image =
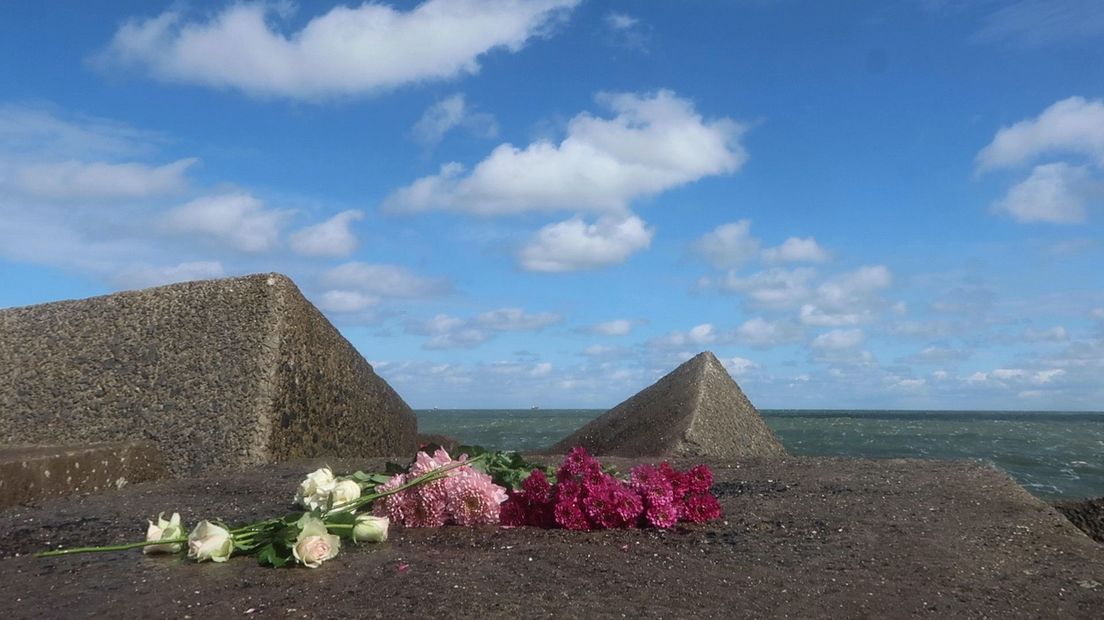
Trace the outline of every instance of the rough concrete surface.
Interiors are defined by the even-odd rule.
[[[50,443],[80,445],[96,442],[147,440],[160,447],[170,471],[177,475],[211,468],[253,465],[286,458],[317,455],[362,456],[412,452],[417,441],[414,412],[284,275],[259,273],[248,277],[192,282],[80,300],[0,310],[0,444]]]
[[[16,446],[0,447],[0,509],[45,498],[121,487],[127,484],[160,479],[167,474],[160,453],[150,444],[143,442],[95,444],[82,447],[66,446]]]
[[[415,617],[720,618],[760,617],[1099,618],[1104,605],[1104,548],[1002,474],[977,464],[929,461],[772,458],[709,462],[716,473],[714,489],[726,513],[721,521],[660,531],[646,529],[586,532],[494,527],[415,530],[394,528],[388,542],[348,547],[319,569],[262,569],[250,558],[236,558],[223,565],[198,565],[170,557],[143,556],[138,551],[42,559],[20,555],[51,547],[116,543],[143,537],[147,519],[162,511],[180,511],[189,527],[200,518],[218,516],[235,523],[288,512],[295,484],[321,460],[286,463],[235,473],[130,485],[118,491],[0,511],[0,597],[8,618],[76,617],[279,618]],[[382,469],[383,461],[329,461],[337,470]],[[603,458],[625,472],[635,460]],[[676,467],[692,466],[697,460],[675,459]]]
[[[1068,500],[1055,502],[1054,506],[1074,524],[1096,541],[1104,544],[1104,497],[1082,499],[1080,500]]]
[[[631,457],[657,455],[695,456],[727,458],[785,455],[784,448],[736,383],[713,353],[706,351],[687,361],[652,385],[582,427],[547,450],[548,453],[563,453],[575,446],[583,446],[593,454]]]

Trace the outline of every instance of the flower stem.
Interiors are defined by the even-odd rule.
[[[87,547],[83,547],[63,549],[40,552],[36,553],[34,557],[51,557],[83,553],[118,551],[126,550],[154,545],[181,543],[187,543],[188,539],[184,536],[179,538],[168,539],[153,541],[146,541],[104,546]]]

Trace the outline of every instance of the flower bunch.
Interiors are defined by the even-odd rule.
[[[329,467],[323,467],[311,473],[300,483],[295,496],[295,504],[307,510],[327,509],[356,500],[362,495],[362,486],[358,481],[350,477],[337,478]]]
[[[339,553],[343,539],[355,542],[381,542],[386,541],[390,522],[387,516],[356,512],[372,506],[376,501],[423,486],[442,485],[455,492],[457,504],[448,510],[455,523],[470,524],[487,521],[490,512],[482,504],[491,477],[472,470],[471,465],[483,460],[483,456],[455,461],[445,456],[419,453],[414,465],[400,477],[360,472],[339,479],[327,466],[306,475],[295,495],[295,503],[307,511],[233,527],[219,521],[201,520],[187,536],[178,512],[166,520],[161,512],[156,523],[149,521],[145,541],[114,545],[53,550],[36,554],[41,557],[142,548],[144,553],[179,553],[186,548],[188,557],[198,562],[225,562],[233,555],[254,555],[262,565],[278,567],[296,564],[316,568]],[[457,480],[469,480],[463,484],[450,481],[454,473]],[[495,502],[493,514],[497,523],[498,511]],[[473,492],[480,501],[472,501]],[[503,500],[506,493],[499,487]]]
[[[520,490],[512,493],[501,508],[501,524],[509,526],[557,527],[575,530],[645,527],[668,528],[681,521],[700,523],[720,518],[721,512],[719,503],[709,490],[712,484],[712,472],[706,465],[699,465],[682,473],[664,462],[658,466],[642,465],[633,468],[630,481],[625,482],[602,470],[601,464],[581,447],[570,451],[556,473],[556,483],[552,484],[542,470],[534,470],[523,483]]]
[[[499,523],[501,505],[507,498],[506,489],[494,483],[491,475],[473,468],[466,454],[462,454],[454,461],[444,448],[437,447],[432,456],[425,452],[419,452],[409,472],[397,474],[377,488],[382,491],[396,489],[407,485],[412,478],[429,474],[447,467],[452,469],[449,475],[440,479],[393,493],[376,503],[374,510],[377,515],[386,516],[393,522],[408,527],[438,527],[451,523],[464,526],[491,525]]]

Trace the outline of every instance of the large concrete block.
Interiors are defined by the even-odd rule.
[[[68,446],[18,446],[0,447],[0,509],[23,503],[36,501],[51,497],[121,488],[128,484],[156,480],[164,477],[166,473],[160,453],[151,445],[145,442],[128,442],[124,443],[94,444],[80,447]]]
[[[239,467],[304,456],[361,456],[407,454],[416,448],[416,421],[413,411],[284,275],[262,274],[244,277],[185,283],[100,297],[0,310],[0,444],[78,444],[145,439],[157,445],[174,475],[216,467]]]
[[[563,453],[575,446],[583,446],[592,454],[634,457],[649,456],[684,456],[730,458],[786,455],[784,448],[718,359],[708,350],[692,358],[655,383],[584,426],[549,449],[549,453]]]

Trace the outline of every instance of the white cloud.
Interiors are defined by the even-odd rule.
[[[530,242],[520,251],[518,258],[522,267],[529,271],[552,272],[565,272],[594,269],[624,262],[634,253],[649,247],[655,231],[651,228],[647,228],[645,222],[636,216],[620,217],[607,216],[600,218],[595,224],[588,224],[579,217],[542,227]]]
[[[728,118],[705,122],[689,101],[665,90],[646,96],[629,93],[599,95],[598,100],[617,114],[609,120],[583,113],[570,120],[565,138],[558,144],[539,140],[522,149],[503,143],[465,176],[463,166],[455,162],[443,165],[439,174],[421,178],[393,193],[384,203],[392,211],[413,212],[438,209],[485,215],[496,215],[534,211],[573,210],[624,214],[632,200],[653,195],[707,176],[736,172],[747,158],[737,141],[745,128]]]
[[[835,329],[819,335],[812,341],[811,345],[814,349],[825,350],[835,350],[850,349],[856,347],[864,341],[865,337],[861,329]]]
[[[1059,162],[1036,166],[1029,177],[1012,187],[1004,198],[993,205],[993,211],[1006,213],[1019,222],[1044,222],[1058,224],[1082,223],[1086,218],[1085,202],[1092,196],[1101,192],[1100,185],[1093,181],[1087,168]]]
[[[800,336],[800,330],[794,325],[790,323],[769,321],[759,316],[746,321],[736,328],[734,334],[737,339],[745,344],[756,347],[765,348],[797,340]]]
[[[748,359],[740,357],[734,357],[730,358],[725,358],[720,360],[731,375],[738,376],[746,374],[760,367],[756,363]]]
[[[121,272],[115,279],[118,284],[127,288],[140,288],[163,285],[172,283],[223,277],[225,273],[222,264],[217,261],[196,261],[194,262],[185,262],[170,266],[160,266],[142,265],[129,268]]]
[[[472,348],[479,345],[488,340],[490,336],[485,331],[469,328],[446,333],[435,336],[422,345],[423,348],[432,350],[441,349]]]
[[[210,236],[223,241],[242,251],[251,252],[263,252],[274,248],[277,243],[281,226],[286,216],[284,212],[267,210],[260,200],[244,192],[235,192],[218,195],[202,197],[170,210],[161,220],[167,231],[178,234],[194,234]]]
[[[485,138],[493,138],[498,135],[499,127],[493,115],[473,111],[467,103],[463,94],[457,93],[437,102],[428,108],[414,126],[413,133],[415,140],[427,146],[436,146],[448,132],[456,128],[463,128],[477,136]]]
[[[650,38],[651,28],[647,26],[638,18],[625,13],[611,12],[606,14],[604,20],[609,32],[609,43],[616,46],[642,51],[646,50],[648,42]]]
[[[614,30],[629,30],[635,27],[639,24],[639,19],[630,15],[622,13],[612,12],[606,15],[605,20],[607,25]]]
[[[1081,97],[1071,97],[1057,102],[1046,109],[1035,119],[1025,120],[999,130],[991,143],[979,152],[976,160],[979,171],[1016,166],[1027,163],[1041,155],[1063,152],[1083,155],[1094,159],[1098,165],[1104,166],[1104,100],[1087,100]]]
[[[184,174],[188,168],[196,163],[198,159],[188,158],[161,166],[151,166],[139,163],[129,163],[83,162],[72,160],[61,162],[30,164],[19,167],[15,173],[15,183],[18,189],[24,193],[38,198],[66,200],[137,199],[176,193],[184,190],[188,184]]]
[[[310,256],[345,257],[353,253],[358,248],[358,240],[349,228],[352,222],[362,220],[364,216],[363,212],[356,210],[349,210],[340,213],[325,221],[318,224],[306,227],[292,234],[290,238],[291,248],[298,254]]]
[[[790,270],[779,268],[774,268],[759,272],[747,277],[738,277],[731,271],[719,285],[726,289],[746,293],[756,305],[775,308],[783,308],[790,307],[809,298],[811,294],[810,283],[817,273],[809,268],[797,268]]]
[[[972,356],[972,351],[963,349],[954,349],[954,348],[931,345],[916,353],[905,357],[901,359],[902,362],[912,364],[943,364],[967,359]]]
[[[636,321],[625,319],[616,319],[609,321],[599,323],[581,328],[581,332],[607,336],[621,336],[628,335],[631,331],[636,323]]]
[[[1073,40],[1098,38],[1104,34],[1104,15],[1097,0],[1020,0],[1002,6],[986,17],[983,27],[976,33],[975,38],[982,41],[1011,41],[1030,47],[1056,43],[1067,43]]]
[[[361,312],[378,303],[380,298],[351,290],[329,290],[324,292],[317,305],[323,310],[336,313],[350,313]]]
[[[872,312],[866,309],[855,312],[827,312],[814,304],[802,304],[799,313],[799,318],[802,324],[817,327],[837,327],[855,325],[872,321],[874,317]]]
[[[472,348],[490,339],[495,332],[538,331],[543,328],[561,321],[562,316],[552,313],[528,313],[519,308],[502,308],[481,314],[471,319],[466,319],[440,314],[426,321],[408,321],[406,327],[408,333],[433,336],[422,345],[424,349]]]
[[[706,323],[697,325],[686,331],[673,331],[661,337],[649,341],[649,346],[663,348],[676,348],[691,345],[698,346],[712,343],[717,340],[718,334],[713,324]]]
[[[451,286],[446,280],[422,277],[404,267],[386,264],[375,264],[353,261],[334,267],[323,274],[322,283],[334,290],[352,290],[361,292],[367,295],[394,298],[414,298],[434,296],[450,292]]]
[[[696,241],[694,245],[694,250],[715,268],[730,268],[737,267],[759,254],[760,242],[750,235],[751,222],[747,219],[742,219],[736,222],[722,224]]]
[[[62,159],[94,159],[128,157],[149,153],[155,144],[165,140],[161,135],[154,132],[141,130],[113,121],[99,118],[81,117],[74,120],[66,120],[49,110],[44,110],[39,106],[32,107],[6,104],[0,106],[0,142],[7,153],[23,156],[30,155],[37,159],[53,160]]]
[[[817,299],[819,304],[826,307],[837,309],[852,310],[870,302],[871,298],[876,292],[889,286],[892,282],[892,274],[885,266],[880,265],[862,267],[854,271],[837,276],[822,284],[817,289]]]
[[[788,262],[804,262],[821,263],[830,260],[831,256],[824,248],[819,245],[813,237],[803,238],[789,237],[781,245],[763,250],[763,260],[769,263]]]
[[[1069,335],[1064,326],[1055,326],[1050,328],[1039,330],[1030,327],[1026,329],[1023,334],[1025,340],[1037,342],[1064,342],[1069,340]]]
[[[495,49],[519,52],[530,38],[545,34],[580,0],[429,0],[406,12],[383,4],[366,2],[358,7],[339,6],[309,20],[301,30],[286,35],[275,28],[286,16],[288,6],[269,3],[235,3],[205,21],[189,22],[178,11],[168,11],[154,18],[124,22],[99,60],[106,69],[114,66],[139,67],[160,80],[240,90],[253,95],[311,99],[372,93],[412,83],[447,79],[479,71],[479,58]]]
[[[535,331],[547,326],[561,322],[563,317],[555,313],[545,312],[530,314],[519,308],[503,308],[478,315],[473,321],[474,325],[494,331]]]
[[[926,381],[923,379],[900,379],[894,385],[894,387],[908,391],[914,391],[922,388],[926,385]]]

